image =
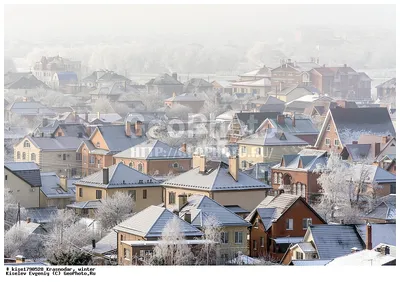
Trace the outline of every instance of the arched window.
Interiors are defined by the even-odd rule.
[[[306,196],[306,186],[304,183],[302,186],[302,191],[301,196],[305,198]]]
[[[174,167],[172,168],[178,168],[179,166],[180,165],[176,162],[175,163],[174,162],[172,166]]]
[[[21,159],[21,155],[19,151],[17,153],[17,159]]]
[[[29,149],[30,145],[29,141],[25,140],[24,143],[24,147],[28,147]]]
[[[292,192],[295,193],[296,191],[296,183],[293,183],[292,186]]]
[[[275,171],[274,176],[274,184],[277,184],[278,182],[278,175]]]
[[[278,184],[282,184],[282,173],[279,173],[278,176]]]
[[[132,163],[131,161],[129,164],[129,167],[133,167],[134,165],[133,161]]]
[[[36,161],[36,157],[35,153],[32,153],[31,156],[31,161]]]
[[[143,172],[143,165],[144,164],[140,163],[138,165],[138,170],[139,172]]]
[[[301,195],[301,183],[297,183],[296,195]]]
[[[22,159],[25,160],[26,158],[26,153],[24,151],[22,154]]]

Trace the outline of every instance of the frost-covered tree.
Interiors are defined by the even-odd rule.
[[[182,233],[182,223],[180,219],[175,217],[166,224],[163,230],[161,238],[158,245],[154,248],[152,256],[149,261],[149,264],[156,265],[192,265],[195,259],[193,254],[189,246],[185,243],[185,239]]]
[[[24,228],[20,228],[18,224],[12,227],[12,228],[5,232],[4,239],[4,255],[7,257],[14,257],[21,254],[20,251],[21,247],[25,244],[28,238],[29,234]]]
[[[115,111],[112,106],[109,100],[105,98],[100,98],[96,100],[92,108],[93,113],[94,112],[98,112],[102,114],[110,113],[114,113]]]
[[[166,114],[169,118],[173,118],[182,120],[183,121],[187,121],[189,116],[189,115],[193,113],[193,109],[187,106],[186,106],[179,104],[174,104],[174,105],[166,110]]]
[[[18,203],[11,190],[7,187],[5,187],[4,190],[4,229],[5,231],[10,229],[16,222],[17,224],[18,216]],[[25,208],[21,207],[19,209],[20,218],[18,219],[23,220],[26,218],[26,212]]]
[[[147,93],[142,93],[139,97],[138,95],[138,100],[141,100],[142,102],[145,106],[147,111],[155,111],[163,107],[164,105],[164,99],[167,97],[165,97],[161,94],[155,92],[151,92],[151,91]]]
[[[90,229],[84,224],[79,222],[77,217],[72,210],[58,210],[57,214],[52,219],[49,230],[46,236],[46,240],[44,242],[44,247],[46,258],[54,265],[66,264],[65,257],[71,257],[71,261],[78,255],[82,253],[82,247],[88,245],[92,239]]]
[[[217,264],[217,254],[218,256],[217,249],[221,241],[221,224],[214,215],[203,215],[203,225],[202,230],[204,234],[202,239],[207,240],[207,243],[201,245],[200,252],[196,256],[196,264],[205,265],[213,265]]]
[[[124,192],[116,192],[111,196],[102,201],[102,205],[98,208],[96,213],[96,217],[99,222],[104,230],[108,230],[113,227],[117,225],[131,215],[132,215],[134,208],[135,204],[133,199],[128,193]]]

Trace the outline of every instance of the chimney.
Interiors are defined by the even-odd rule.
[[[181,151],[185,153],[187,152],[187,144],[186,143],[182,143],[181,147]]]
[[[281,125],[285,124],[285,116],[281,114],[280,113],[277,117],[277,123]]]
[[[371,250],[372,248],[372,228],[370,224],[371,223],[367,223],[366,229],[367,227],[366,238],[366,248],[367,250]]]
[[[44,132],[41,132],[41,136],[43,139],[44,135]]]
[[[16,263],[21,263],[25,262],[25,257],[22,255],[17,255],[16,258]]]
[[[239,166],[239,162],[238,155],[232,155],[234,156],[229,156],[229,172],[236,182],[237,180],[238,182]]]
[[[109,184],[109,169],[107,168],[103,168],[103,184]]]
[[[84,118],[86,122],[89,122],[88,117],[88,113],[86,111],[85,116],[85,118]]]
[[[86,135],[89,136],[91,135],[91,127],[90,126],[86,126],[85,131],[86,131]]]
[[[178,73],[174,72],[172,73],[172,77],[176,80],[178,80],[177,74]]]
[[[383,136],[382,139],[382,143],[385,144],[389,142],[390,138],[390,136]]]
[[[193,153],[192,156],[192,168],[195,168],[200,166],[200,157],[198,153]]]
[[[375,143],[375,157],[377,157],[379,155],[380,151],[380,143]]]
[[[131,137],[131,123],[128,121],[126,121],[125,126],[125,134],[127,137]]]
[[[28,98],[27,97],[23,97],[22,101],[25,102],[29,101],[28,100]]]
[[[178,211],[180,211],[183,207],[184,206],[186,205],[187,201],[187,195],[185,194],[180,194],[178,197]]]
[[[140,121],[136,121],[135,124],[135,134],[137,137],[141,137],[143,134],[142,126],[142,122]]]
[[[295,114],[293,114],[292,119],[292,127],[296,127],[296,123]]]
[[[26,222],[29,223],[31,222],[31,218],[29,217],[27,217]]]
[[[59,180],[60,178],[60,185],[62,189],[66,192],[68,192],[67,177],[64,175],[60,175]]]
[[[269,185],[268,175],[268,171],[266,170],[264,173],[264,178],[265,182]]]
[[[77,116],[75,111],[73,111],[72,114],[74,122],[77,122],[78,121]]]
[[[174,91],[172,94],[172,97],[176,97],[176,93]]]
[[[205,172],[206,164],[206,159],[205,155],[201,154],[203,155],[200,155],[199,164],[199,171],[200,173],[204,173]]]
[[[100,112],[97,112],[97,119],[100,119]]]
[[[42,127],[44,127],[48,125],[48,119],[47,118],[43,118],[42,121]]]
[[[96,243],[95,239],[92,239],[92,248],[95,249],[96,247]]]
[[[358,141],[352,141],[352,144],[358,144]]]
[[[190,212],[186,212],[184,216],[184,220],[189,223],[191,223],[191,213]]]

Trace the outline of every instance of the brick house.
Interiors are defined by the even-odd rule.
[[[321,175],[313,172],[319,166],[325,166],[327,163],[327,152],[323,151],[308,149],[304,149],[296,155],[283,155],[280,163],[271,168],[271,182],[273,189],[277,190],[282,189],[286,193],[302,196],[308,203],[312,201],[312,196],[318,194],[321,188],[318,184],[317,179]]]
[[[113,155],[132,147],[142,142],[148,140],[143,131],[141,122],[137,121],[133,126],[128,122],[123,125],[105,125],[96,127],[92,133],[88,140],[83,140],[76,151],[79,155],[82,169],[82,175],[86,176],[100,170],[104,167],[111,166],[113,163]]]
[[[222,205],[237,205],[246,210],[252,210],[258,203],[260,198],[264,198],[267,194],[267,191],[272,188],[268,185],[255,179],[239,170],[239,160],[237,156],[230,156],[228,164],[221,161],[207,161],[204,155],[193,154],[193,169],[174,177],[162,183],[165,195],[165,207],[170,208],[176,204],[179,195],[184,194],[189,196],[195,194],[204,195],[212,199]]]
[[[357,72],[352,68],[345,65],[341,67],[321,67],[315,68],[310,72],[311,76],[311,82],[322,94],[328,94],[332,97],[335,97],[352,100],[371,100],[371,80],[368,75],[363,72]]]
[[[125,265],[140,264],[140,260],[145,259],[146,255],[151,254],[153,250],[154,246],[156,246],[161,238],[163,230],[169,221],[175,218],[179,220],[180,225],[183,237],[187,240],[192,240],[187,242],[189,245],[194,244],[193,239],[199,242],[204,233],[199,230],[167,209],[162,207],[152,205],[122,222],[112,229],[117,233],[117,247],[118,265]]]
[[[314,61],[308,62],[293,62],[289,59],[284,63],[283,63],[278,67],[271,70],[271,77],[272,87],[277,89],[280,91],[285,88],[292,85],[310,85],[311,81],[310,72],[312,69],[320,67],[318,63]]]
[[[255,257],[265,257],[274,260],[280,260],[291,243],[302,242],[307,229],[310,224],[324,224],[326,223],[311,206],[307,204],[305,200],[299,196],[283,193],[275,196],[267,196],[249,215],[246,219],[252,226],[250,234],[250,256]]]
[[[134,168],[141,172],[151,175],[164,175],[173,174],[173,175],[188,171],[191,167],[191,161],[192,157],[186,153],[186,144],[183,144],[182,148],[174,148],[158,140],[148,140],[115,155],[114,156],[114,163],[118,163],[121,162]]]
[[[84,202],[96,200],[103,200],[112,195],[117,191],[126,192],[132,197],[135,203],[134,211],[140,211],[152,205],[160,205],[163,201],[163,190],[160,184],[160,182],[149,176],[142,173],[121,163],[113,165],[79,180],[74,183],[76,187],[76,202]]]
[[[385,108],[344,108],[338,107],[329,110],[322,127],[314,147],[315,147],[319,150],[325,150],[329,152],[333,152],[340,153],[346,144],[351,144],[355,141],[358,141],[359,137],[364,134],[383,136],[396,136],[394,127],[387,109]]]

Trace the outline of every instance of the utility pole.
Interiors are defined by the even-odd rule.
[[[18,202],[17,218],[17,222],[20,226],[20,202]]]

